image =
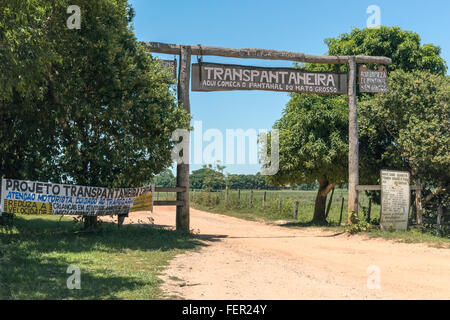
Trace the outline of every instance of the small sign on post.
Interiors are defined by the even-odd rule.
[[[384,66],[380,66],[378,70],[369,70],[365,65],[361,65],[359,69],[359,86],[360,92],[367,92],[371,93],[386,92],[388,91],[387,80],[387,71]]]
[[[177,80],[177,60],[175,59],[173,60],[161,60],[163,66],[166,68],[170,69],[172,76],[173,80]]]
[[[409,172],[401,171],[381,170],[380,174],[381,184],[381,212],[380,225],[382,230],[391,229],[405,231],[407,230],[410,199],[410,176]]]

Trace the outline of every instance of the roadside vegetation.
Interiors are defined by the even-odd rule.
[[[450,248],[450,234],[442,231],[449,227],[448,220],[441,230],[441,236],[437,236],[433,216],[425,216],[424,227],[418,227],[411,209],[409,221],[409,229],[405,232],[390,230],[381,230],[379,225],[380,213],[380,205],[372,203],[369,216],[369,196],[364,193],[360,194],[359,205],[360,211],[359,220],[352,225],[348,225],[346,220],[347,190],[343,189],[336,189],[331,204],[327,218],[327,225],[311,223],[314,210],[314,204],[316,191],[312,190],[253,190],[253,206],[250,202],[251,190],[240,190],[240,202],[238,198],[238,190],[229,191],[228,201],[225,201],[225,191],[216,192],[200,191],[191,192],[191,207],[210,212],[224,214],[243,219],[268,223],[274,223],[281,226],[294,228],[318,226],[327,230],[335,230],[341,232],[360,233],[370,238],[376,238],[380,237],[389,240],[412,243],[428,243],[433,246],[446,248]],[[295,201],[299,202],[297,218],[294,218]],[[342,198],[344,198],[344,204],[342,218],[340,217]],[[264,192],[266,192],[266,199],[265,206],[262,205]],[[161,198],[165,200],[166,194],[160,194]],[[279,205],[279,199],[281,199],[281,211]],[[338,223],[341,218],[341,224]]]
[[[225,190],[218,192],[207,192],[197,191],[191,192],[191,206],[209,211],[221,212],[240,217],[253,219],[260,218],[268,222],[272,222],[278,220],[282,220],[288,222],[295,222],[307,225],[311,225],[312,216],[314,211],[314,204],[317,191],[313,190],[253,190],[253,202],[252,200],[252,190],[229,190],[227,200]],[[336,189],[332,201],[328,216],[328,224],[331,226],[337,226],[339,222],[342,197],[346,199],[347,191],[344,189]],[[377,220],[379,217],[379,205],[372,209],[372,219]],[[342,222],[346,222],[346,204],[344,200]],[[368,202],[368,198],[366,197],[359,201],[365,205],[367,210]],[[296,201],[298,202],[297,219],[294,218]],[[264,194],[266,192],[266,200],[263,202]]]
[[[352,234],[360,232],[371,238],[380,237],[389,240],[416,243],[424,242],[439,247],[450,248],[450,222],[448,218],[442,222],[440,237],[436,235],[435,215],[432,210],[426,210],[422,227],[416,225],[414,211],[414,205],[412,205],[409,217],[409,227],[407,232],[403,232],[391,230],[381,230],[379,226],[380,214],[380,205],[370,200],[370,194],[360,192],[359,203],[359,221],[352,226],[348,225],[346,220],[347,190],[343,188],[336,188],[330,205],[328,196],[327,203],[327,224],[316,224],[311,221],[313,216],[316,190],[253,190],[253,202],[250,202],[251,190],[229,190],[226,198],[226,190],[213,191],[191,190],[190,201],[191,207],[208,212],[223,214],[243,219],[268,223],[275,223],[282,226],[295,228],[304,227],[319,226],[328,230],[346,231]],[[157,193],[156,196],[161,200],[175,200],[174,195],[169,193]],[[295,202],[298,202],[297,218],[294,217]],[[341,217],[342,198],[344,198],[343,212]],[[298,188],[309,188],[314,186],[305,185]],[[263,207],[264,192],[266,195],[266,200]]]
[[[85,299],[89,300],[104,299],[167,299],[159,288],[162,281],[157,276],[175,255],[187,250],[196,248],[198,242],[190,236],[181,234],[174,231],[157,229],[148,224],[132,225],[124,225],[118,229],[117,224],[107,223],[100,223],[94,232],[84,232],[82,222],[66,217],[61,219],[57,216],[31,216],[15,215],[11,229],[1,228],[0,233],[0,300],[13,299]],[[66,272],[69,266],[79,267],[81,275],[81,289],[68,289],[67,280],[72,274]]]

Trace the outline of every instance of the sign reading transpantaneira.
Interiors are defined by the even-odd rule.
[[[347,94],[347,73],[314,72],[290,68],[272,68],[249,66],[207,63],[192,64],[192,91],[214,91],[237,90],[262,90],[291,92],[325,94]]]
[[[153,201],[154,185],[137,188],[112,188],[94,187],[48,183],[10,179],[2,179],[1,192],[1,212],[17,214],[39,214],[72,215],[98,216],[109,215],[126,215],[130,212],[137,211],[152,211],[153,207]]]
[[[359,86],[360,92],[370,92],[374,93],[381,92],[388,92],[387,79],[387,71],[384,66],[380,66],[378,70],[368,70],[366,66],[362,65],[359,69]]]

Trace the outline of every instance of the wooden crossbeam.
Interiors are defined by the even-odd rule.
[[[186,190],[186,188],[184,187],[155,187],[155,192],[185,192]]]
[[[184,203],[184,201],[172,200],[155,200],[153,203],[154,206],[171,206],[169,205],[178,206],[182,206]]]
[[[267,60],[282,60],[302,62],[313,63],[340,64],[347,64],[351,58],[354,58],[356,63],[375,63],[388,65],[392,63],[391,58],[376,56],[328,56],[310,55],[298,52],[282,51],[268,49],[246,48],[238,49],[212,46],[192,45],[184,45],[170,44],[158,42],[141,42],[146,48],[150,52],[170,54],[179,55],[181,52],[181,47],[189,47],[192,55],[217,56],[239,58],[264,59]]]

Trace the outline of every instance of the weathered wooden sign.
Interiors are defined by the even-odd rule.
[[[169,68],[171,71],[172,77],[175,81],[177,78],[177,60],[175,59],[173,60],[161,60],[162,63],[164,67]]]
[[[216,91],[239,90],[262,90],[292,92],[322,94],[347,94],[347,73],[315,72],[301,70],[290,68],[272,68],[249,66],[208,63],[192,64],[192,91]]]
[[[381,212],[380,225],[382,229],[392,229],[405,231],[407,229],[410,198],[410,172],[386,170],[381,170],[380,174],[381,182]]]
[[[359,84],[360,92],[370,92],[374,93],[383,92],[388,92],[387,79],[387,71],[384,66],[380,66],[379,70],[368,70],[366,66],[362,65],[359,69]]]

